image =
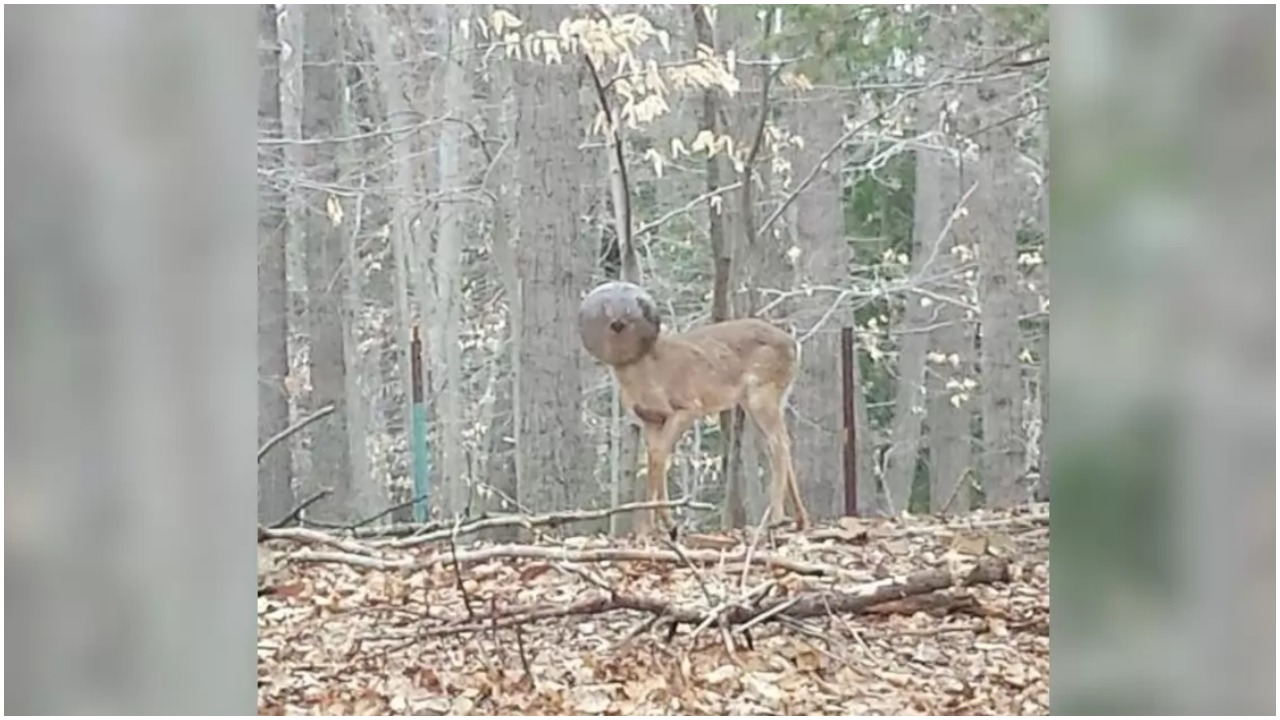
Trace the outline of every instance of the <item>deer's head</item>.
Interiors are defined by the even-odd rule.
[[[581,302],[579,310],[579,331],[585,349],[598,360],[615,368],[633,364],[651,350],[661,330],[661,317],[655,302],[643,288],[629,282],[613,281],[596,287]]]

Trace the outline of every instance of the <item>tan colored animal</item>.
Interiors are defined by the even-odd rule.
[[[584,298],[579,309],[579,331],[588,353],[610,367],[619,383],[623,403],[643,424],[647,449],[647,496],[650,501],[668,499],[666,479],[672,451],[685,432],[700,418],[741,406],[766,439],[771,468],[770,519],[776,523],[785,517],[784,499],[789,498],[794,508],[796,528],[805,529],[809,522],[796,482],[784,412],[786,400],[793,383],[798,359],[798,345],[788,333],[761,319],[747,318],[711,324],[681,334],[661,334],[661,315],[651,297],[639,286],[624,282],[610,282],[597,287]],[[662,508],[657,514],[669,524],[669,511]]]

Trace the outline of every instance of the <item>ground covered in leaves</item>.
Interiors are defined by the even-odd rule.
[[[1040,504],[1004,513],[983,512],[956,518],[852,519],[799,534],[778,531],[686,536],[672,541],[567,536],[535,525],[521,529],[523,543],[476,542],[467,530],[395,538],[361,537],[294,528],[259,531],[259,712],[263,714],[678,714],[1008,714],[1047,714],[1049,656],[1048,507]]]

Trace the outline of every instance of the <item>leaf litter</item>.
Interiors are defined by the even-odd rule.
[[[316,543],[296,538],[260,540],[258,683],[260,714],[428,715],[553,715],[836,714],[1033,715],[1048,714],[1049,652],[1048,509],[1039,505],[944,518],[849,519],[802,534],[772,533],[752,543],[747,532],[700,534],[671,560],[670,545],[647,539],[541,536],[531,546],[549,549],[543,558],[491,556],[472,564],[453,562],[495,543],[367,548],[374,568],[316,552]],[[919,592],[911,578],[943,570],[965,576],[978,561],[1002,562],[999,578]],[[557,560],[557,548],[567,557],[603,549],[635,550],[621,560]],[[851,611],[812,612],[814,606],[873,591],[870,604],[846,603]],[[749,551],[792,563],[788,567],[743,562]],[[634,599],[638,607],[614,607],[621,597]],[[824,574],[800,574],[794,569],[825,568]],[[708,561],[708,551],[737,562]]]

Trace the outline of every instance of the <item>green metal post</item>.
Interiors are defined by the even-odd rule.
[[[429,515],[429,451],[426,429],[426,412],[423,385],[422,344],[418,327],[412,329],[411,352],[412,411],[411,440],[413,459],[413,491],[414,495],[413,514],[415,522],[426,522]]]

